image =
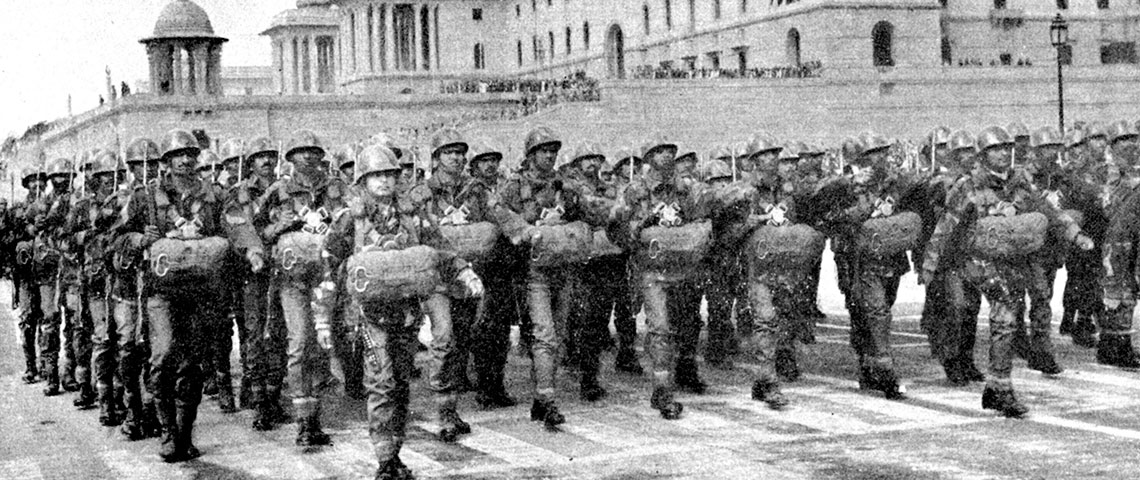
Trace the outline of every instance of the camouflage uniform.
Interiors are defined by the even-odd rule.
[[[40,170],[28,169],[23,172],[21,184],[29,190],[25,201],[14,204],[11,208],[11,228],[15,250],[13,272],[14,287],[17,291],[19,314],[19,326],[25,363],[25,371],[22,378],[25,383],[34,383],[39,375],[49,373],[42,370],[37,352],[37,333],[44,314],[40,309],[39,290],[36,284],[35,257],[35,249],[34,206],[41,194],[45,178]]]

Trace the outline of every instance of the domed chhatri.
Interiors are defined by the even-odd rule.
[[[152,37],[146,40],[169,38],[217,38],[208,15],[205,10],[191,0],[173,0],[165,6],[156,21]]]

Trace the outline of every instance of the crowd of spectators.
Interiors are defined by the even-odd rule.
[[[814,61],[805,63],[795,67],[777,67],[734,69],[711,69],[705,68],[679,69],[669,65],[646,65],[635,67],[631,76],[635,79],[697,79],[720,78],[812,78],[819,77],[822,69],[821,62]]]
[[[992,67],[999,66],[1027,66],[1033,66],[1032,60],[1028,59],[1019,58],[1015,61],[1008,59],[991,59],[988,63],[988,66]],[[987,65],[981,59],[959,59],[955,62],[942,62],[946,66],[950,66],[955,64],[960,67],[981,67]]]
[[[518,101],[498,109],[482,110],[463,114],[462,123],[478,121],[510,120],[529,115],[556,104],[566,102],[589,102],[601,100],[597,80],[589,77],[582,70],[560,79],[490,78],[465,80],[448,83],[441,86],[440,93],[447,94],[487,93],[520,93]]]

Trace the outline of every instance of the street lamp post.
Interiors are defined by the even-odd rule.
[[[1058,105],[1059,122],[1058,127],[1060,133],[1063,137],[1065,133],[1064,114],[1063,79],[1062,70],[1062,49],[1068,46],[1068,26],[1066,20],[1058,13],[1051,22],[1050,29],[1050,36],[1052,45],[1056,48],[1057,54]]]

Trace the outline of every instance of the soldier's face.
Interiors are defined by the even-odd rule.
[[[612,170],[608,170],[604,171],[599,171],[598,176],[599,180],[604,183],[608,184],[612,184],[615,180],[615,176]]]
[[[947,158],[949,154],[949,150],[945,144],[936,145],[934,153],[934,158],[938,165],[943,165],[947,162]],[[928,161],[930,160],[926,159]]]
[[[983,153],[985,160],[985,167],[995,174],[1004,174],[1008,172],[1012,163],[1013,145],[1006,146],[997,146],[986,149]]]
[[[461,172],[465,162],[465,150],[459,146],[451,146],[439,150],[437,160],[439,167],[446,172],[453,173]]]
[[[327,171],[327,164],[323,161],[324,153],[316,150],[305,149],[294,153],[289,158],[299,173],[309,178],[323,178]]]
[[[415,183],[416,180],[415,169],[413,165],[401,165],[400,172],[399,170],[398,184],[401,185],[409,186]]]
[[[103,174],[98,174],[93,177],[91,188],[102,195],[108,195],[114,191],[115,188],[114,173],[101,173]]]
[[[366,190],[373,195],[377,197],[390,197],[395,194],[399,172],[397,171],[387,171],[383,172],[378,172],[370,174],[364,178],[364,185]]]
[[[674,163],[674,175],[680,178],[691,178],[695,177],[695,168],[696,164],[694,160],[689,160],[688,159]]]
[[[1138,154],[1135,141],[1131,139],[1125,139],[1112,143],[1112,150],[1114,161],[1123,169],[1132,169],[1136,167],[1138,163]]]
[[[43,190],[45,184],[43,180],[39,178],[34,178],[28,181],[27,187],[29,191],[38,192]]]
[[[636,164],[632,159],[627,159],[619,164],[616,169],[617,174],[621,179],[623,181],[627,181],[635,174],[637,169]]]
[[[340,167],[340,171],[343,177],[347,179],[352,179],[355,173],[355,169],[354,164],[348,164],[350,165]]]
[[[264,155],[253,158],[253,173],[257,176],[262,178],[271,179],[278,160],[275,156]]]
[[[209,168],[204,168],[199,170],[199,176],[203,181],[210,182],[214,182],[214,171]]]
[[[1108,139],[1099,135],[1088,139],[1087,146],[1089,152],[1095,159],[1099,160],[1103,158],[1103,154],[1108,146]]]
[[[787,177],[791,176],[794,172],[796,168],[797,163],[795,159],[791,159],[789,160],[782,160],[777,163],[777,173],[782,177]]]
[[[578,168],[581,174],[588,178],[595,178],[600,165],[600,160],[596,157],[586,157],[578,160]]]
[[[177,176],[188,177],[196,174],[197,160],[195,157],[188,155],[179,155],[169,159],[171,170],[172,173]]]
[[[669,148],[659,148],[652,152],[647,159],[647,160],[653,167],[663,171],[672,171],[674,166],[676,151]]]
[[[559,149],[556,145],[545,145],[532,153],[529,159],[530,165],[536,170],[542,172],[552,172],[555,165]]]
[[[761,172],[772,173],[777,171],[776,163],[778,156],[778,151],[770,151],[754,155],[751,158],[754,165],[754,169],[759,169]]]
[[[1059,165],[1059,157],[1061,150],[1061,146],[1057,145],[1044,145],[1036,148],[1035,154],[1036,158],[1036,164],[1040,167],[1055,167]]]
[[[472,170],[475,175],[482,178],[493,178],[497,174],[499,166],[499,162],[492,160],[488,160],[484,159],[477,162],[472,166]]]
[[[50,178],[50,180],[52,187],[55,192],[65,192],[70,191],[71,183],[71,175],[61,175]]]
[[[741,172],[748,173],[754,171],[756,167],[753,157],[749,156],[744,156],[742,157],[737,157],[735,161],[736,166],[737,170]],[[727,163],[732,167],[732,158],[730,157]]]

